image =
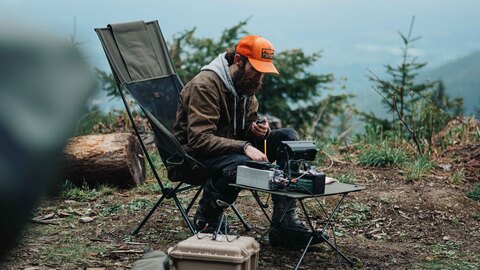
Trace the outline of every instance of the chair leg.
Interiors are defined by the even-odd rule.
[[[202,191],[204,186],[201,186],[197,191],[185,211],[188,216],[188,214],[189,212],[193,206],[193,205],[199,196],[201,192]]]
[[[196,232],[193,226],[188,217],[187,213],[186,213],[184,208],[180,201],[176,195],[176,193],[173,197],[174,200],[183,218],[190,230],[193,236]]]
[[[162,195],[154,206],[144,218],[140,224],[138,226],[131,234],[132,235],[137,235],[141,229],[151,216],[163,201],[165,199],[165,195]]]
[[[242,223],[246,231],[249,231],[253,229],[253,226],[246,222],[242,215],[240,214],[238,210],[234,204],[233,205],[232,203],[231,208],[238,218]]]
[[[182,189],[179,188],[185,183],[181,182],[173,189],[169,188],[164,189],[164,194],[168,194],[166,198],[173,199],[183,218],[190,230],[193,236],[196,232],[193,226],[188,217],[188,215],[185,210],[185,209],[180,201],[177,196],[177,192]]]
[[[137,235],[141,229],[149,219],[163,201],[163,200],[167,198],[168,199],[172,198],[176,201],[175,202],[187,224],[192,232],[193,234],[193,227],[188,219],[188,218],[185,213],[184,209],[182,205],[176,196],[176,193],[180,188],[183,184],[181,181],[174,189],[170,188],[163,188],[163,185],[160,185],[163,194],[162,195],[157,202],[152,208],[135,230],[130,234],[133,235]]]

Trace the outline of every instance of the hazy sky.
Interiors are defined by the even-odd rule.
[[[278,51],[295,48],[301,48],[308,52],[323,50],[323,56],[314,69],[321,72],[333,72],[337,77],[346,76],[349,80],[348,88],[354,91],[361,91],[368,82],[365,76],[367,68],[380,73],[386,63],[394,64],[398,62],[401,42],[397,31],[407,32],[412,15],[416,16],[414,35],[422,35],[413,52],[420,60],[429,62],[429,67],[438,66],[450,60],[461,57],[480,49],[480,35],[479,20],[480,0],[458,0],[454,1],[436,0],[404,0],[400,1],[378,0],[316,0],[297,0],[293,1],[269,0],[258,1],[250,0],[237,1],[211,0],[202,1],[162,0],[115,1],[111,0],[83,1],[55,0],[0,0],[0,18],[16,22],[20,22],[42,30],[49,30],[66,39],[73,34],[74,16],[77,22],[76,40],[84,42],[83,47],[92,65],[104,69],[109,69],[102,48],[92,28],[104,27],[108,24],[139,20],[158,20],[167,41],[175,34],[197,26],[197,35],[201,37],[218,37],[223,29],[234,25],[241,20],[251,17],[246,29],[251,33],[265,36],[272,41]],[[10,22],[4,21],[0,27],[9,27]]]

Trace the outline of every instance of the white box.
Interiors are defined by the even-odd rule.
[[[264,170],[247,167],[242,165],[237,167],[237,174],[236,183],[242,185],[259,188],[264,189],[270,189],[269,184],[273,179],[274,171],[270,170]]]

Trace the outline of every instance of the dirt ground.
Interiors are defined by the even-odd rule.
[[[475,183],[479,183],[480,167],[480,155],[472,155],[472,147],[459,147],[450,149],[436,157],[437,166],[432,173],[423,179],[410,182],[404,181],[404,172],[395,168],[366,168],[347,161],[337,162],[326,174],[333,176],[349,175],[355,177],[355,183],[367,187],[363,191],[349,194],[340,209],[340,213],[334,221],[335,239],[342,251],[355,261],[354,269],[480,269],[480,202],[467,198],[464,193],[472,190]],[[128,269],[147,250],[158,250],[165,251],[176,243],[188,237],[190,233],[171,200],[164,204],[157,210],[138,235],[132,237],[130,233],[148,211],[158,196],[153,179],[147,185],[130,190],[99,191],[78,199],[44,199],[33,215],[35,221],[29,223],[17,248],[11,251],[0,269]],[[239,234],[257,237],[268,227],[268,223],[248,191],[242,191],[236,205],[249,223],[256,227],[253,231],[245,232],[240,223],[229,213],[232,229]],[[302,252],[271,248],[266,238],[261,244],[259,269],[293,269]],[[339,264],[336,254],[327,244],[319,244],[309,249],[300,269],[333,269],[348,268],[347,264]],[[324,215],[316,200],[309,200],[306,204],[320,227]],[[319,200],[330,210],[340,198],[336,196]],[[453,182],[452,177],[456,171],[461,171],[464,177]],[[181,195],[185,202],[193,193]],[[263,200],[269,199],[263,194]],[[332,231],[328,231],[332,240]]]

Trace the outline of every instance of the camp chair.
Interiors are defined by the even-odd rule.
[[[209,176],[203,164],[187,154],[174,136],[170,132],[174,124],[180,91],[183,87],[172,62],[164,39],[157,21],[147,22],[137,21],[127,23],[111,24],[104,28],[96,28],[95,30],[101,42],[117,84],[118,89],[135,132],[148,163],[160,187],[162,194],[154,206],[132,233],[133,235],[137,234],[150,217],[165,199],[173,199],[183,218],[193,235],[195,230],[188,216],[188,212],[193,206]],[[125,93],[133,98],[151,125],[154,134],[158,152],[167,170],[168,179],[173,182],[177,182],[176,187],[166,187],[163,183],[147,150],[131,112],[132,108],[127,102]],[[186,208],[182,204],[176,195],[193,188],[199,188]],[[248,231],[252,228],[242,217],[233,204],[232,209]]]

